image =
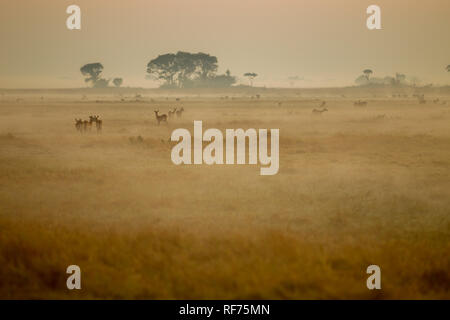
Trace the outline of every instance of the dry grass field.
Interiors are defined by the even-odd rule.
[[[320,95],[302,96],[273,91],[258,99],[239,93],[226,99],[220,94],[163,95],[158,93],[144,94],[141,101],[110,95],[89,96],[82,101],[81,94],[23,94],[7,93],[0,97],[0,298],[98,299],[411,299],[450,298],[450,104],[420,104],[412,97]],[[280,170],[276,176],[260,176],[259,165],[205,165],[175,166],[170,159],[171,145],[166,141],[175,128],[186,128],[193,132],[193,120],[203,120],[203,129],[280,128]],[[90,114],[98,114],[103,120],[103,132],[77,133],[73,118],[87,119]],[[82,291],[66,289],[66,267],[72,264],[80,265],[82,272]],[[158,108],[163,113],[176,106],[185,108],[183,117],[157,127],[153,110]],[[368,290],[366,268],[372,264],[380,265],[382,274],[382,290]],[[328,112],[316,116],[311,112],[324,99]],[[354,107],[353,100],[368,99],[368,107]]]

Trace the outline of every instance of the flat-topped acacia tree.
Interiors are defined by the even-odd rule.
[[[370,69],[365,69],[363,72],[363,73],[365,76],[368,81],[370,77],[373,73],[374,72]]]
[[[251,72],[247,72],[249,73],[245,73],[244,76],[249,78],[250,84],[250,86],[253,86],[253,82],[254,78],[255,78],[259,75],[258,74]]]
[[[147,64],[148,79],[160,80],[163,82],[162,86],[173,88],[211,87],[229,87],[235,82],[235,78],[229,73],[221,75],[217,75],[218,65],[218,61],[217,57],[202,52],[196,53],[192,53],[179,51],[175,54],[171,53],[160,55]]]

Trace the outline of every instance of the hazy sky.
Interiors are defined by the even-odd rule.
[[[444,0],[176,0],[0,0],[0,88],[85,87],[79,68],[85,63],[100,62],[105,66],[104,77],[124,77],[124,86],[154,87],[156,83],[145,79],[146,64],[159,54],[178,51],[205,52],[217,56],[221,73],[229,68],[233,74],[241,77],[244,72],[255,72],[260,75],[255,81],[256,85],[289,86],[288,76],[305,77],[295,86],[306,87],[351,85],[364,68],[374,69],[374,76],[391,75],[398,72],[417,77],[425,82],[450,84],[450,73],[444,71],[450,61],[450,0]],[[66,27],[66,7],[72,4],[80,5],[82,12],[82,31],[69,31]],[[369,31],[366,27],[366,8],[373,3],[382,8],[382,30]]]

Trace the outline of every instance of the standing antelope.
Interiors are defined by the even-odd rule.
[[[83,130],[83,121],[80,119],[76,119],[75,117],[75,127],[77,131],[81,133]]]
[[[161,122],[166,122],[167,124],[167,116],[166,114],[158,115],[159,111],[160,110],[154,110],[157,122],[159,126]],[[177,112],[178,114],[178,111]]]
[[[169,119],[171,119],[173,117],[177,110],[177,108],[173,108],[175,109],[171,111],[169,109],[168,114]]]
[[[98,118],[100,117],[98,116],[97,115],[96,121],[96,125],[97,133],[101,133],[102,129],[102,120]]]
[[[82,120],[83,127],[83,131],[86,131],[88,127],[89,125],[90,127],[90,125],[89,121],[85,120],[83,122]]]
[[[313,109],[312,112],[313,114],[317,114],[320,115],[324,112],[328,111],[328,109],[324,108],[320,110],[318,109]]]
[[[359,100],[355,102],[354,101],[354,106],[367,106],[367,101],[363,101]]]
[[[182,115],[182,111],[183,113],[184,109],[182,106],[181,109],[177,110],[176,109],[176,114],[179,119]]]
[[[93,121],[94,123],[95,121],[97,133],[100,133],[102,129],[102,121],[99,117],[98,115],[92,116],[93,115],[89,116],[90,120],[89,121],[92,126]]]

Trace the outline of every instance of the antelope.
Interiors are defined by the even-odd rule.
[[[85,120],[83,122],[82,120],[83,130],[84,131],[86,131],[88,127],[88,125],[90,125],[89,121]]]
[[[176,114],[179,119],[182,115],[182,111],[183,113],[184,109],[182,106],[181,109],[177,110],[176,109]]]
[[[171,111],[169,109],[168,114],[169,119],[171,119],[173,117],[177,110],[177,108],[173,108],[175,109]]]
[[[314,114],[318,114],[320,115],[324,112],[328,111],[328,109],[324,108],[320,110],[318,109],[313,109],[312,112]]]
[[[93,116],[92,114],[90,117],[89,115],[89,126],[92,126],[92,123],[95,122],[97,131],[97,133],[101,132],[102,128],[102,120],[98,118],[100,117],[97,115]]]
[[[167,124],[167,116],[166,114],[158,115],[159,111],[160,110],[154,110],[157,122],[159,126],[161,122],[166,122]],[[178,110],[177,113],[178,115]]]
[[[76,130],[80,132],[81,133],[83,129],[82,126],[83,128],[83,121],[80,119],[76,119],[75,117],[75,126]]]
[[[96,118],[96,125],[97,133],[100,133],[102,130],[102,120],[98,118],[100,117],[98,115]]]
[[[355,102],[354,101],[354,106],[367,106],[367,101],[363,101],[359,100]]]
[[[323,101],[320,106],[322,108],[326,105],[326,101]]]
[[[89,123],[91,127],[92,125],[93,122],[97,122],[99,117],[100,116],[91,116],[93,115],[89,116]]]

